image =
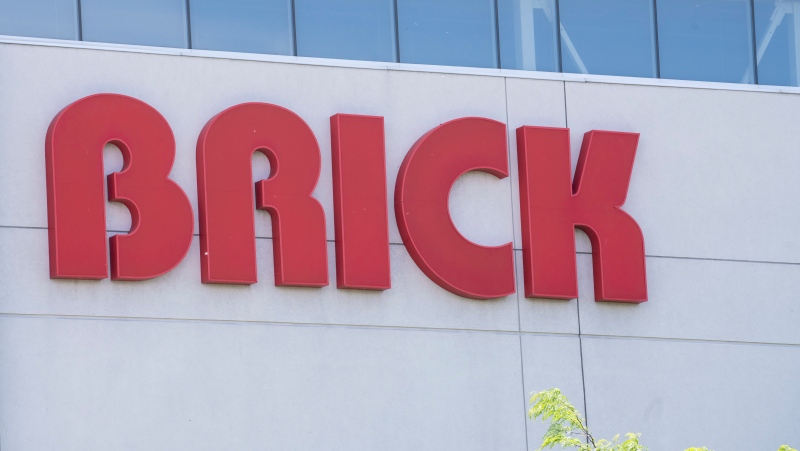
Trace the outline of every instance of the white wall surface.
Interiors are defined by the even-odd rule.
[[[709,446],[718,450],[772,450],[782,443],[800,447],[800,234],[800,177],[800,95],[529,79],[487,75],[343,67],[0,43],[0,451],[52,449],[497,450],[537,450],[544,426],[526,420],[528,393],[559,386],[587,416],[598,436],[637,431],[653,451]],[[337,112],[385,116],[393,289],[384,292],[274,287],[269,214],[256,212],[259,283],[249,287],[201,284],[197,236],[185,260],[169,274],[146,282],[49,280],[43,138],[52,117],[70,102],[99,91],[126,94],[150,103],[167,118],[176,136],[177,156],[172,175],[196,206],[195,143],[203,124],[222,109],[248,100],[275,103],[297,112],[315,132],[322,152],[322,172],[315,194],[327,211],[330,280],[335,282],[329,117]],[[514,129],[523,125],[571,127],[574,165],[583,134],[593,128],[642,133],[625,210],[639,222],[645,237],[650,301],[639,306],[593,302],[590,243],[578,232],[579,301],[553,301],[523,298]],[[452,189],[450,210],[462,234],[483,245],[515,244],[518,293],[495,301],[475,301],[452,295],[428,280],[409,257],[399,238],[391,204],[396,173],[407,151],[420,136],[440,123],[463,116],[482,116],[508,123],[511,177],[501,180],[486,174],[467,174]],[[131,217],[122,205],[108,204],[108,233],[129,230]],[[121,168],[120,156],[108,150],[107,172]],[[257,157],[254,179],[265,177],[269,163]]]

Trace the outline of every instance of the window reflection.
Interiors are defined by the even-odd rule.
[[[740,83],[753,83],[754,77],[752,66],[753,55],[752,30],[749,0],[657,0],[657,9],[660,70],[662,78]]]
[[[81,0],[81,15],[83,39],[89,41],[169,47],[180,47],[184,48],[188,46],[188,38],[185,0]]]
[[[498,0],[498,6],[501,64],[502,68],[555,72],[559,70],[557,44],[556,18],[557,14],[555,0]]]
[[[652,0],[561,0],[559,3],[561,26],[562,71],[566,72],[644,77],[657,77],[655,49],[654,14]]]
[[[78,21],[77,0],[0,0],[0,35],[23,36],[75,40],[79,39],[78,28]]]
[[[787,86],[800,86],[800,0],[136,0],[0,0],[0,35],[23,36],[131,44],[273,54],[409,63],[580,73]]]
[[[200,49],[289,55],[293,53],[291,6],[290,0],[191,0],[190,4],[192,48]]]
[[[478,67],[497,67],[497,59],[495,25],[495,4],[493,0],[397,0],[400,62],[426,64]]]
[[[295,0],[295,9],[297,32],[297,54],[303,56],[379,61],[395,61],[394,4],[392,0]]]
[[[800,58],[798,54],[800,50],[800,0],[756,0],[754,4],[758,76],[759,84],[787,86],[798,86],[798,75],[800,71]]]

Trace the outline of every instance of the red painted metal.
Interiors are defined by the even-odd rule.
[[[438,126],[419,139],[406,156],[398,175],[395,193],[395,212],[400,233],[408,251],[421,270],[432,280],[445,289],[461,296],[476,299],[488,299],[506,296],[515,292],[513,251],[511,242],[497,247],[481,246],[468,240],[459,233],[449,215],[448,200],[451,187],[459,177],[469,171],[483,171],[500,178],[508,177],[507,141],[505,124],[485,118],[460,118]]]
[[[591,130],[585,134],[574,179],[570,184],[571,173],[569,130],[564,128],[520,127],[517,131],[525,290],[526,297],[572,299],[578,297],[577,286],[574,227],[580,228],[588,235],[592,243],[595,290],[595,300],[639,303],[647,300],[644,243],[642,232],[635,220],[620,208],[624,204],[630,181],[639,134]]]
[[[111,142],[120,148],[125,162],[122,171],[108,176],[108,199],[126,204],[133,219],[130,233],[110,237],[111,278],[115,280],[144,280],[166,273],[183,259],[191,243],[193,222],[191,205],[182,189],[168,178],[176,154],[173,134],[166,120],[152,107],[134,98],[113,94],[97,94],[71,104],[54,117],[46,136],[46,155],[51,278],[102,279],[108,277],[102,147]],[[202,281],[208,283],[251,284],[257,282],[254,207],[268,211],[272,218],[276,285],[318,287],[328,285],[327,248],[323,207],[312,195],[320,176],[321,158],[315,135],[301,118],[283,107],[260,103],[245,103],[228,109],[208,121],[197,141],[197,159]],[[643,302],[647,300],[644,240],[637,222],[621,209],[627,195],[639,134],[593,130],[585,135],[575,175],[571,183],[569,129],[521,126],[517,131],[525,288],[526,297],[572,299],[578,296],[574,233],[576,227],[585,231],[592,243],[596,301]],[[406,156],[398,175],[395,193],[395,213],[401,237],[414,261],[431,280],[453,293],[478,300],[503,297],[515,292],[512,243],[490,248],[473,243],[461,236],[449,216],[448,197],[454,182],[467,171],[483,171],[504,179],[508,174],[505,124],[484,118],[460,118],[438,126],[419,139]],[[391,287],[383,117],[336,114],[331,120],[337,287],[385,291]],[[258,150],[270,159],[271,175],[252,186],[252,155]]]
[[[53,120],[46,135],[46,150],[48,221],[51,278],[101,279],[108,277],[107,264],[105,205],[103,182],[103,147],[110,142],[120,149],[124,159],[123,171],[108,175],[108,199],[127,205],[133,221],[130,233],[110,237],[111,280],[143,280],[159,276],[174,268],[185,256],[191,243],[193,228],[193,214],[190,202],[181,188],[168,178],[175,158],[175,144],[172,132],[166,120],[152,107],[134,98],[115,94],[98,94],[81,99],[66,107]]]
[[[391,287],[388,223],[384,132],[383,117],[338,114],[331,117],[332,167],[333,173],[334,219],[336,239],[336,267],[338,288],[385,290]]]
[[[301,286],[318,287],[328,285],[327,254],[324,213],[321,205],[312,195],[320,174],[321,158],[316,138],[306,123],[294,113],[279,106],[262,103],[245,103],[227,109],[210,120],[201,132],[197,145],[197,162],[202,278],[203,283],[253,284],[257,282],[254,218],[254,194],[252,182],[252,157],[255,151],[263,152],[270,161],[271,171],[270,178],[255,183],[255,204],[257,208],[267,210],[272,218],[275,282],[279,286]]]

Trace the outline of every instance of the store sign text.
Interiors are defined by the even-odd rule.
[[[193,210],[185,191],[168,177],[175,157],[175,142],[169,123],[154,109],[138,99],[114,94],[97,94],[71,103],[54,118],[47,133],[46,149],[50,270],[51,278],[102,279],[108,277],[107,252],[112,280],[144,280],[160,276],[175,267],[188,252],[193,234]],[[202,282],[220,284],[256,284],[254,208],[268,211],[272,216],[276,286],[320,287],[329,284],[324,207],[312,196],[321,170],[321,154],[315,135],[301,118],[284,107],[262,103],[246,103],[229,108],[210,119],[199,135],[196,154]],[[574,180],[571,176],[568,129],[526,126],[517,129],[525,296],[569,300],[577,297],[574,227],[584,230],[592,242],[596,301],[643,302],[647,297],[643,235],[635,220],[621,209],[627,194],[639,134],[603,131],[589,131],[584,138]],[[441,124],[422,136],[408,153],[398,173],[394,196],[395,216],[405,247],[421,270],[438,285],[458,295],[478,299],[500,298],[515,292],[513,244],[495,247],[480,246],[464,238],[453,225],[448,208],[449,191],[457,178],[469,171],[483,171],[502,179],[509,175],[505,124],[485,118],[467,117]],[[337,114],[331,118],[333,182],[337,287],[383,291],[391,287],[383,117]],[[120,148],[125,162],[122,171],[108,175],[108,200],[125,203],[132,215],[132,231],[106,239],[102,148],[109,142]],[[252,155],[258,150],[270,160],[271,176],[252,185]]]

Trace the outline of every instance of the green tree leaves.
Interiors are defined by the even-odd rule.
[[[628,433],[621,442],[619,434],[610,440],[601,439],[596,440],[589,431],[584,420],[576,409],[561,392],[558,388],[547,390],[532,394],[530,401],[531,407],[527,414],[531,420],[540,420],[551,423],[543,438],[542,444],[538,450],[550,449],[557,445],[566,448],[574,448],[580,451],[647,451],[648,449],[639,443],[640,434]],[[777,451],[799,451],[783,444]],[[712,451],[705,447],[699,448],[688,448],[684,451]]]
[[[533,420],[540,419],[551,423],[543,438],[543,442],[539,449],[552,448],[557,445],[568,448],[575,448],[579,451],[647,451],[647,448],[639,444],[639,434],[628,433],[622,442],[618,434],[611,441],[603,439],[595,440],[585,424],[584,420],[575,408],[561,392],[557,387],[552,389],[533,394],[530,399],[531,408],[528,413],[529,418]]]

